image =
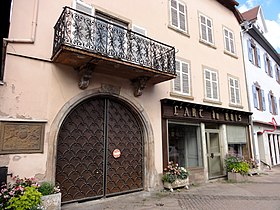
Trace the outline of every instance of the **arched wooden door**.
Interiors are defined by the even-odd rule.
[[[142,126],[134,112],[126,105],[122,102],[114,98],[98,97],[93,97],[82,102],[75,107],[65,118],[59,131],[57,147],[56,172],[56,181],[60,186],[62,194],[62,202],[68,202],[107,196],[142,190],[143,188],[143,143]]]

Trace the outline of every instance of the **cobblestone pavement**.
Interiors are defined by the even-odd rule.
[[[182,209],[199,210],[252,210],[280,210],[280,167],[276,167],[270,170],[255,176],[249,177],[249,181],[244,183],[230,183],[226,181],[218,181],[196,186],[191,186],[189,190],[183,189],[179,191],[170,192],[166,191],[156,192],[140,192],[108,198],[80,203],[67,204],[62,206],[62,210],[113,210],[117,209],[128,210],[178,210]]]

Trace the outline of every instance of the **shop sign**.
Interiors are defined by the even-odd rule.
[[[163,117],[172,118],[185,118],[202,121],[210,121],[234,123],[249,124],[249,117],[251,113],[217,107],[206,106],[206,105],[195,104],[184,102],[178,102],[166,99],[166,100],[162,101]]]

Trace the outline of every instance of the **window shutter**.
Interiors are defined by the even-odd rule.
[[[201,31],[201,37],[203,40],[207,40],[207,34],[206,21],[205,17],[201,16],[200,15],[200,19]]]
[[[271,114],[273,109],[272,108],[272,102],[270,93],[268,93],[268,97],[269,107],[269,111]]]
[[[170,4],[171,12],[171,24],[176,27],[178,27],[178,15],[177,17],[178,13],[177,2],[178,1],[172,0],[170,2],[171,6]]]
[[[248,57],[250,62],[253,62],[253,55],[252,51],[251,42],[250,40],[247,40],[248,53]]]
[[[144,36],[148,35],[147,34],[147,31],[143,28],[139,27],[135,25],[133,25],[132,28],[133,31],[138,33]]]
[[[212,72],[212,83],[213,95],[213,99],[218,99],[218,88],[217,77],[217,73],[216,72]]]
[[[275,114],[278,115],[278,110],[276,97],[273,97],[274,101],[274,106]]]
[[[268,71],[268,67],[266,58],[266,54],[263,55],[264,59],[264,64],[266,74]]]
[[[276,63],[274,66],[275,71],[275,75],[276,81],[279,81],[279,77],[277,65]]]
[[[174,89],[175,91],[179,91],[180,93],[181,89],[181,73],[180,69],[181,65],[179,61],[176,61],[176,71],[177,75],[175,79],[174,80]]]
[[[228,52],[230,49],[229,40],[228,33],[229,33],[227,29],[224,29],[224,33],[225,43],[225,47]]]
[[[190,89],[189,84],[189,65],[186,63],[182,63],[182,87],[183,85],[182,89],[183,93],[189,94],[189,87]]]
[[[208,19],[207,20],[208,35],[208,41],[211,43],[213,43],[213,39],[212,28],[212,24],[210,20]]]
[[[259,48],[256,48],[257,53],[257,57],[258,67],[262,68],[261,67],[261,57],[260,59],[261,55],[260,57],[260,52]]]
[[[257,91],[255,85],[252,85],[252,91],[253,95],[254,107],[258,109],[259,107],[258,106],[258,102]]]
[[[229,80],[230,86],[230,99],[232,103],[236,103],[235,96],[234,81],[231,77]]]
[[[235,80],[235,86],[236,90],[235,88],[236,94],[236,103],[239,104],[240,104],[241,100],[240,102],[240,97],[239,84],[238,80]]]
[[[83,12],[90,15],[93,15],[93,7],[90,5],[83,2],[79,0],[74,0],[73,3],[73,8],[74,8],[79,11]]]
[[[205,71],[205,81],[206,95],[207,98],[212,98],[212,94],[211,91],[212,93],[211,88],[212,90],[211,86],[210,77],[210,72],[206,70]]]
[[[272,62],[270,60],[270,66],[269,64],[270,70],[270,74],[273,79],[273,73]]]
[[[185,5],[178,3],[179,7],[179,21],[180,29],[184,30],[185,32],[186,28],[186,10]]]
[[[261,94],[262,100],[261,98],[262,108],[264,112],[266,109],[265,97],[264,90],[261,90]]]

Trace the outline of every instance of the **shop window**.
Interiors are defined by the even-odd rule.
[[[232,155],[236,155],[245,157],[246,156],[247,158],[248,155],[246,151],[247,136],[246,127],[242,126],[239,126],[227,125],[226,129],[227,137],[228,149],[228,153]]]
[[[235,50],[234,35],[232,31],[226,28],[224,28],[224,35],[225,49],[226,51],[231,53],[234,54],[235,54]]]
[[[204,15],[200,14],[199,15],[200,31],[200,39],[204,42],[208,43],[212,45],[214,44],[213,31],[213,27],[212,20]]]
[[[268,95],[269,111],[270,113],[274,115],[278,115],[277,101],[276,98],[272,92],[273,91],[269,91]]]
[[[271,77],[273,77],[273,73],[271,60],[270,59],[267,53],[264,54],[264,58],[265,72]]]
[[[204,73],[205,87],[205,93],[206,99],[214,100],[218,101],[219,99],[218,79],[218,73],[215,71],[210,70],[208,69],[204,69]]]
[[[184,32],[187,32],[187,12],[185,4],[182,3],[182,2],[175,0],[170,0],[170,16],[171,26],[174,27],[174,28]]]
[[[230,98],[230,103],[235,105],[239,105],[241,104],[240,93],[239,80],[231,77],[229,77],[229,82]]]
[[[168,143],[169,147],[168,154],[169,160],[179,164],[180,166],[189,167],[202,167],[202,158],[201,143],[200,132],[199,127],[194,125],[190,125],[174,122],[168,122]]]
[[[259,84],[256,81],[256,83],[252,85],[252,89],[253,97],[254,107],[259,110],[261,111],[265,111],[266,110],[266,106],[264,94],[264,90],[261,89]]]
[[[253,40],[247,40],[248,54],[249,60],[250,62],[258,67],[261,67],[260,51],[257,47]]]
[[[173,82],[173,90],[178,93],[186,95],[190,95],[190,75],[189,64],[185,62],[179,61],[181,60],[176,60],[176,73],[177,75]]]

